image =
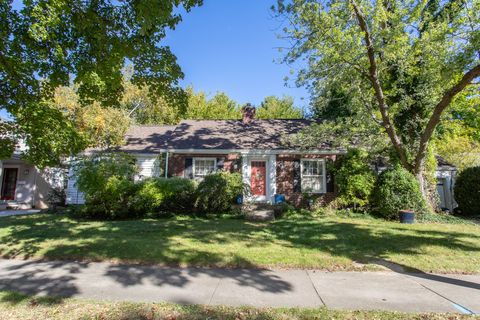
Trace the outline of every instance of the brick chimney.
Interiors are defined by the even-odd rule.
[[[241,110],[243,116],[242,121],[244,124],[248,124],[254,120],[256,111],[255,107],[253,106],[249,103],[247,103],[247,104],[243,106]]]

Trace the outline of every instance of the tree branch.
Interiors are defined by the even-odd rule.
[[[449,105],[455,96],[460,92],[476,78],[480,76],[480,64],[479,64],[464,74],[461,80],[448,90],[444,94],[441,100],[437,103],[421,137],[420,142],[419,149],[415,161],[414,172],[419,173],[422,169],[424,160],[426,156],[428,143],[433,134],[436,127],[440,121],[440,118],[443,112]]]
[[[369,79],[371,82],[374,89],[376,98],[382,118],[382,124],[391,140],[403,166],[408,170],[412,169],[407,157],[401,141],[397,134],[388,114],[388,109],[382,87],[378,78],[378,67],[375,58],[375,54],[370,33],[364,15],[355,0],[351,0],[352,5],[360,28],[364,34],[364,38],[366,46],[370,66],[369,67]]]

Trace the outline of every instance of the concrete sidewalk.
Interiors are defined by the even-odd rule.
[[[402,274],[391,272],[333,272],[298,270],[272,271],[274,270],[170,268],[129,265],[117,265],[105,263],[62,262],[58,261],[46,262],[11,260],[0,260],[0,290],[12,290],[32,294],[107,300],[156,302],[165,301],[186,304],[204,304],[245,305],[264,307],[319,307],[323,306],[336,309],[392,310],[411,312],[439,312],[480,313],[480,275],[464,275]]]

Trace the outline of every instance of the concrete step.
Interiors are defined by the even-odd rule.
[[[252,221],[270,221],[275,219],[274,211],[272,210],[267,210],[263,209],[265,210],[260,210],[246,211],[245,214],[246,219]]]

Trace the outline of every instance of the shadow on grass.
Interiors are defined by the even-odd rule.
[[[9,304],[14,305],[22,303],[27,303],[32,306],[39,305],[43,305],[47,306],[56,305],[62,303],[63,299],[61,297],[43,296],[45,297],[39,296],[34,296],[18,292],[10,291],[0,292],[0,303],[5,303]]]
[[[97,222],[79,222],[60,215],[37,215],[3,218],[0,230],[0,256],[7,258],[31,258],[40,256],[47,259],[96,261],[111,260],[134,264],[160,264],[170,266],[228,267],[243,268],[235,272],[227,270],[220,272],[207,270],[146,268],[135,265],[110,266],[104,275],[125,286],[133,286],[147,280],[158,286],[167,285],[182,287],[186,285],[191,277],[207,276],[234,277],[238,284],[255,287],[259,290],[274,292],[285,292],[291,290],[291,284],[275,278],[265,270],[252,271],[244,268],[257,268],[257,263],[245,258],[241,252],[216,252],[214,248],[202,250],[194,245],[199,243],[215,246],[239,244],[238,250],[247,250],[276,242],[285,247],[315,250],[327,253],[334,257],[344,257],[354,261],[369,263],[381,260],[388,261],[389,253],[401,254],[422,258],[424,246],[446,248],[459,255],[463,253],[476,254],[480,251],[480,236],[460,231],[444,231],[427,227],[420,229],[375,221],[364,223],[340,222],[329,219],[281,220],[269,223],[253,223],[235,219],[210,220],[197,218],[193,219],[145,220]],[[52,265],[48,268],[70,268],[57,277],[42,277],[41,273],[29,271],[28,264],[12,273],[9,279],[0,279],[0,289],[9,289],[8,282],[22,284],[22,292],[69,296],[75,295],[79,289],[75,286],[75,274],[88,265],[61,263],[56,267]],[[402,269],[412,271],[413,266],[403,264]],[[187,246],[182,240],[188,240]]]

